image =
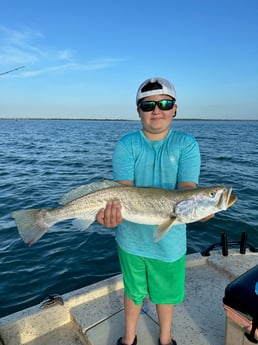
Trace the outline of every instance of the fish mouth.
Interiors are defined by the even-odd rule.
[[[236,202],[238,198],[234,195],[230,193],[232,193],[232,187],[225,187],[223,190],[219,199],[216,206],[221,209],[223,209],[225,210],[230,207]]]
[[[231,194],[227,204],[227,208],[231,207],[237,200],[238,199],[237,196]]]
[[[231,207],[237,200],[238,199],[237,196],[233,195],[232,192],[232,187],[228,187],[228,194],[227,198],[226,203],[227,208]]]

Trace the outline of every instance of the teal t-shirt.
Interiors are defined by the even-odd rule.
[[[152,187],[159,187],[174,190],[179,182],[193,182],[198,184],[200,169],[200,157],[199,146],[196,140],[191,134],[170,130],[165,139],[158,141],[151,141],[144,135],[143,131],[139,131],[127,134],[119,140],[115,148],[113,156],[113,174],[114,180],[132,180],[135,186]],[[125,251],[132,254],[161,260],[169,262],[175,261],[186,253],[186,228],[185,224],[174,225],[167,234],[157,244],[153,240],[153,232],[156,226],[138,224],[126,221],[117,227],[116,240],[119,246]]]

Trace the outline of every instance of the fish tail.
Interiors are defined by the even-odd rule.
[[[23,240],[26,244],[31,245],[40,239],[44,234],[53,224],[47,221],[46,212],[47,214],[47,209],[31,209],[27,210],[16,211],[11,214],[15,221],[18,229],[19,234]]]

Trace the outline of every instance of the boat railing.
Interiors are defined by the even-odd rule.
[[[221,241],[214,244],[210,246],[205,250],[201,252],[202,256],[210,256],[210,251],[216,248],[217,248],[221,247],[223,256],[228,256],[228,248],[232,246],[239,246],[241,255],[242,254],[246,254],[246,250],[247,248],[252,252],[258,252],[258,248],[257,248],[251,243],[246,240],[248,236],[247,232],[242,232],[240,241],[228,241],[227,236],[227,234],[223,232],[222,234],[221,232]]]

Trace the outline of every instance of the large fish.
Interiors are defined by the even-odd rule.
[[[31,245],[41,238],[50,227],[59,222],[69,219],[77,219],[83,221],[85,230],[94,222],[97,213],[101,208],[105,207],[107,202],[111,200],[116,200],[120,203],[123,219],[136,223],[153,225],[157,225],[154,235],[154,242],[159,241],[173,225],[181,223],[189,223],[194,222],[214,213],[225,210],[233,204],[238,198],[231,194],[233,188],[222,186],[198,188],[185,190],[169,190],[157,188],[124,186],[113,181],[104,181],[86,185],[79,187],[64,195],[60,202],[63,206],[53,209],[31,209],[12,212],[12,216],[15,220],[21,237],[25,243]]]

